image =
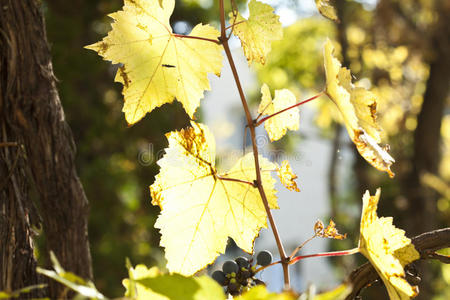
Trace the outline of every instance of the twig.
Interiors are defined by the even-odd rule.
[[[359,248],[348,249],[350,250],[339,251],[325,252],[307,255],[301,256],[303,255],[300,255],[290,259],[289,264],[294,264],[300,260],[308,258],[317,257],[339,256],[351,255],[355,254],[359,252]]]
[[[450,227],[424,233],[411,239],[417,251],[421,254],[421,259],[432,259],[436,257],[429,257],[430,252],[450,247]],[[376,281],[379,277],[376,271],[369,262],[354,270],[346,280],[352,285],[352,292],[347,296],[346,300],[353,300],[361,291],[363,289]]]
[[[314,235],[309,238],[300,245],[294,249],[294,251],[290,254],[289,258],[291,259],[296,255],[299,250],[303,248],[306,244],[312,240],[317,237],[318,234],[316,232]]]
[[[226,34],[224,3],[224,1],[220,0],[219,3],[221,30],[221,35],[220,39],[222,42],[228,61],[231,68],[240,97],[245,113],[252,140],[252,144],[255,163],[256,179],[255,184],[256,184],[262,199],[276,242],[282,263],[284,276],[285,287],[289,289],[290,283],[288,265],[288,259],[281,241],[276,224],[274,221],[262,183],[259,163],[258,148],[256,142],[255,126],[244,94],[229,46]]]
[[[273,117],[286,111],[304,104],[313,100],[323,95],[324,93],[323,91],[318,94],[312,97],[300,102],[286,108],[277,112],[267,116],[256,122],[255,126],[257,127],[258,126],[267,120]],[[260,116],[262,115],[260,114],[257,119],[257,121]]]
[[[218,179],[226,181],[231,181],[235,182],[242,183],[250,185],[256,188],[255,183],[254,183],[247,181],[242,180],[234,178],[223,177],[217,176]]]
[[[221,44],[221,41],[207,38],[195,36],[186,35],[178,34],[174,34],[172,35],[179,38],[183,38],[194,39],[201,40],[215,43],[219,45]]]

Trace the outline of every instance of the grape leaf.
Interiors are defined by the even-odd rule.
[[[215,165],[215,141],[213,135],[205,125],[191,122],[192,127],[167,134],[169,145],[164,156],[157,162],[161,168],[154,183],[150,188],[152,197],[152,204],[160,206],[161,212],[156,222],[155,227],[159,228],[162,234],[161,245],[165,247],[165,255],[168,262],[167,267],[172,272],[176,272],[186,275],[191,275],[213,262],[220,253],[224,253],[228,237],[233,238],[237,245],[248,253],[253,253],[253,242],[262,227],[267,227],[266,214],[259,192],[253,185],[235,181],[228,181],[220,178],[234,178],[252,183],[256,178],[253,154],[249,153],[238,160],[229,172],[219,175]],[[274,180],[269,172],[276,170],[276,165],[261,157],[260,164],[263,185],[271,208],[278,208],[274,187]]]
[[[316,5],[320,13],[321,14],[325,17],[329,19],[334,21],[338,21],[338,19],[335,8],[331,5],[330,4],[330,0],[315,0]]]
[[[51,278],[81,295],[90,299],[105,299],[104,295],[99,292],[91,281],[86,281],[82,278],[70,272],[65,271],[61,266],[53,252],[50,252],[50,257],[53,264],[54,271],[45,269],[38,267],[36,269],[37,273],[39,273]]]
[[[395,161],[386,151],[377,144],[381,142],[380,133],[381,129],[376,122],[376,113],[377,97],[372,93],[360,87],[356,87],[352,84],[350,71],[346,67],[341,67],[341,63],[334,56],[334,47],[331,41],[327,40],[324,48],[324,52],[326,77],[326,94],[334,101],[341,113],[346,127],[350,137],[356,146],[358,151],[364,159],[380,171],[386,171],[392,178],[394,174],[389,168]]]
[[[233,298],[235,300],[294,300],[298,298],[298,296],[291,292],[273,293],[268,291],[266,287],[263,285],[258,285],[245,292],[241,295]]]
[[[416,296],[418,292],[417,286],[411,286],[405,279],[404,266],[420,258],[419,254],[416,250],[410,239],[406,237],[404,231],[394,226],[392,217],[378,217],[376,212],[381,190],[378,188],[376,194],[372,197],[367,190],[363,197],[363,205],[361,221],[359,245],[360,252],[367,258],[376,270],[386,286],[389,296],[391,300],[406,300]]]
[[[312,300],[343,300],[352,292],[351,285],[347,284],[342,284],[335,288],[335,289],[318,294],[313,297],[312,296]]]
[[[251,0],[248,4],[250,15],[248,19],[243,18],[241,14],[238,12],[236,17],[230,12],[230,24],[234,26],[234,33],[238,36],[241,41],[244,53],[250,65],[253,61],[265,64],[266,58],[271,49],[271,42],[282,39],[283,33],[281,24],[279,21],[279,16],[273,13],[274,9],[269,5],[255,0]]]
[[[264,126],[271,141],[276,141],[283,137],[286,133],[288,129],[293,130],[299,130],[299,111],[297,107],[293,108],[288,110],[270,118],[264,122]],[[295,104],[296,102],[296,98],[294,94],[287,89],[277,90],[275,92],[275,98],[272,100],[269,87],[264,83],[261,89],[262,98],[257,112],[263,115],[270,115],[278,112]]]
[[[341,240],[346,238],[347,234],[340,234],[337,229],[334,221],[330,219],[329,225],[325,228],[323,222],[319,220],[315,223],[314,230],[315,234],[320,237],[325,238],[329,238]]]
[[[288,161],[284,160],[281,165],[282,166],[277,169],[277,173],[279,177],[281,182],[287,189],[297,191],[295,192],[300,192],[300,191],[295,181],[298,177],[293,171]]]
[[[110,15],[114,20],[112,29],[102,41],[85,47],[97,52],[105,59],[121,65],[114,80],[123,84],[124,105],[123,110],[126,119],[129,124],[134,124],[155,108],[167,103],[172,102],[174,98],[181,102],[188,115],[192,118],[195,111],[199,104],[205,90],[210,89],[207,73],[213,73],[220,76],[222,64],[222,47],[212,42],[198,39],[184,38],[174,35],[170,26],[169,20],[174,8],[175,0],[125,0],[124,9]],[[211,26],[198,24],[189,35],[216,40],[220,33]]]
[[[12,291],[0,291],[0,299],[9,299],[22,297],[26,298],[21,294],[29,293],[37,289],[43,289],[47,287],[47,284],[35,284],[37,285],[32,285],[22,288]]]
[[[155,267],[148,269],[143,265],[137,265],[136,268],[129,268],[130,278],[124,279],[123,284],[127,289],[125,296],[130,297],[135,292],[133,299],[140,300],[152,299],[159,300],[177,300],[181,299],[186,300],[221,299],[225,300],[225,295],[222,288],[214,280],[207,276],[193,277],[187,277],[177,274],[163,274]],[[133,287],[136,291],[130,291]]]

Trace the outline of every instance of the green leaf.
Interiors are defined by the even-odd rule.
[[[50,256],[53,263],[53,267],[55,271],[43,269],[44,268],[37,267],[36,271],[39,273],[51,278],[73,290],[79,294],[83,296],[87,297],[91,299],[105,299],[105,297],[99,292],[91,281],[86,281],[82,278],[70,272],[67,272],[62,268],[53,252],[50,252]]]
[[[28,293],[36,289],[41,289],[47,287],[47,284],[38,284],[34,285],[32,285],[10,292],[4,291],[0,291],[0,299],[4,299],[17,298],[21,295],[20,294]]]
[[[234,298],[236,300],[293,300],[297,299],[297,296],[292,293],[288,292],[278,293],[272,293],[268,291],[264,285],[259,285],[255,287],[246,292],[239,296]]]
[[[178,274],[162,274],[155,266],[149,269],[143,265],[137,265],[136,268],[129,268],[130,278],[123,281],[127,289],[125,296],[131,297],[133,292],[135,299],[140,300],[152,299],[163,300],[202,300],[204,299],[225,300],[225,295],[222,288],[214,280],[207,276],[193,277],[188,277]],[[133,281],[135,284],[135,291],[129,290]]]

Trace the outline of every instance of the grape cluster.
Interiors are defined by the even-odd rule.
[[[272,263],[272,254],[268,251],[265,250],[258,253],[256,257],[256,264],[252,266],[253,259],[248,259],[244,257],[239,257],[234,260],[229,260],[224,263],[221,270],[217,270],[211,274],[213,279],[226,288],[226,292],[234,296],[238,295],[247,290],[252,286],[253,286],[265,283],[258,279],[254,278],[256,269],[256,265],[266,266]]]

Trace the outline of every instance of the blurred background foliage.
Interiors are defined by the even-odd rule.
[[[384,130],[384,140],[390,144],[395,163],[396,180],[390,180],[356,155],[351,178],[336,178],[339,161],[334,153],[345,147],[354,148],[347,138],[333,103],[324,97],[314,102],[317,108],[316,122],[325,137],[331,139],[335,149],[329,171],[331,215],[344,233],[358,231],[358,225],[346,213],[349,206],[359,207],[363,191],[383,186],[383,200],[379,215],[394,215],[396,225],[404,229],[411,236],[450,224],[450,103],[448,95],[450,72],[449,54],[450,2],[443,0],[421,0],[335,1],[341,23],[335,24],[318,15],[306,16],[301,14],[301,5],[292,0],[268,2],[289,9],[301,16],[297,22],[285,28],[284,39],[274,44],[266,66],[256,68],[258,80],[269,84],[272,89],[291,88],[302,100],[324,89],[324,74],[322,59],[322,46],[326,36],[334,40],[344,65],[350,68],[357,84],[369,88],[379,96],[378,111],[379,121]],[[122,112],[121,84],[112,83],[116,68],[83,47],[102,38],[110,29],[108,14],[121,8],[123,0],[75,0],[70,3],[53,0],[45,0],[44,5],[49,41],[52,51],[55,73],[59,81],[59,89],[67,119],[73,131],[78,150],[77,159],[78,170],[91,206],[89,232],[96,286],[107,295],[120,295],[124,292],[119,283],[126,276],[125,257],[129,257],[133,263],[163,266],[165,262],[159,245],[159,233],[152,228],[159,209],[151,205],[148,188],[158,170],[155,163],[166,145],[165,132],[187,126],[188,118],[176,102],[156,110],[136,125],[127,128]],[[176,32],[186,33],[198,22],[217,24],[218,0],[179,0],[171,21]],[[450,269],[448,265],[427,263],[427,269],[420,265],[423,282],[420,299],[450,299]],[[337,272],[344,276],[360,262],[352,258],[336,259]],[[356,241],[329,244],[332,249],[352,248]],[[383,289],[372,289],[367,294],[368,299],[382,299]],[[343,182],[351,189],[339,189]]]

